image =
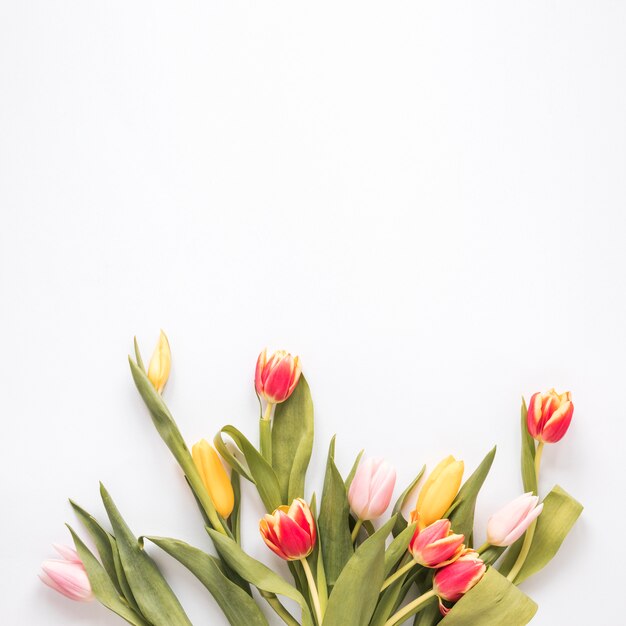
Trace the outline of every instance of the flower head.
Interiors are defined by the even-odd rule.
[[[63,559],[51,559],[43,562],[40,577],[43,583],[65,596],[76,601],[89,601],[93,599],[93,592],[84,566],[76,551],[69,547],[55,544],[54,547]]]
[[[294,357],[289,353],[283,350],[276,351],[268,357],[266,348],[260,354],[257,361],[255,375],[255,386],[257,394],[271,404],[281,403],[288,399],[293,392],[299,380],[301,373],[300,361],[298,356]]]
[[[556,443],[566,434],[572,419],[574,408],[569,391],[559,395],[553,388],[545,393],[535,393],[530,400],[527,413],[527,425],[530,435],[538,441],[546,443]]]
[[[492,545],[504,547],[509,546],[517,540],[527,530],[530,525],[539,515],[543,508],[543,504],[538,504],[538,497],[529,492],[518,497],[492,515],[487,524],[487,542]]]
[[[261,519],[259,527],[262,536],[268,547],[284,560],[299,560],[308,556],[313,550],[316,540],[316,525],[308,505],[302,498],[296,498],[290,506],[281,506],[271,514],[267,514]]]
[[[359,464],[348,492],[348,499],[352,510],[360,520],[372,520],[381,516],[387,509],[390,503],[396,480],[396,470],[383,460],[369,458]]]
[[[171,363],[171,353],[169,343],[165,334],[161,329],[158,341],[149,363],[147,374],[148,378],[159,394],[162,393],[170,375]]]
[[[441,602],[443,600],[451,602],[456,602],[475,585],[481,580],[487,568],[475,550],[466,549],[459,557],[456,561],[438,570],[435,574],[433,580],[433,589],[440,600],[440,610],[444,615],[449,611]]]
[[[441,568],[455,561],[462,553],[464,549],[464,534],[452,534],[450,521],[446,519],[441,519],[421,530],[417,528],[409,544],[409,550],[416,562],[428,568]]]
[[[202,479],[204,485],[217,511],[223,518],[227,518],[231,513],[234,507],[234,493],[230,479],[216,451],[206,440],[202,439],[192,447],[192,457],[195,465]]]

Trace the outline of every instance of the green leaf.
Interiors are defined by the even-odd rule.
[[[408,546],[415,532],[417,523],[412,523],[403,531],[393,539],[385,553],[384,566],[384,571],[385,577],[389,576],[391,571],[400,559],[407,551]]]
[[[356,473],[359,464],[362,457],[364,453],[364,450],[361,450],[358,454],[352,467],[345,481],[346,491],[349,491],[352,482]]]
[[[216,448],[222,457],[228,462],[232,469],[248,480],[255,484],[262,501],[268,512],[272,512],[282,504],[279,482],[275,473],[271,466],[241,432],[233,426],[227,425],[220,430],[215,437],[214,442]],[[231,452],[226,445],[222,437],[223,434],[229,435],[246,459],[247,467],[242,464]]]
[[[267,620],[254,600],[236,584],[231,581],[222,571],[219,560],[188,544],[179,540],[159,537],[146,537],[182,564],[197,577],[213,596],[232,626],[268,626]]]
[[[106,489],[101,484],[101,496],[115,535],[123,568],[134,597],[144,616],[155,626],[191,626],[190,622],[178,600],[153,561],[143,549],[126,524]]]
[[[426,470],[426,466],[424,465],[418,474],[403,492],[397,500],[392,511],[392,515],[397,514],[397,521],[393,531],[394,536],[396,536],[404,530],[407,526],[407,521],[403,516],[401,512],[402,509],[405,505],[409,496],[420,480]]]
[[[454,532],[458,534],[464,534],[466,538],[466,544],[471,547],[471,538],[473,531],[475,507],[478,494],[483,485],[492,465],[496,452],[496,447],[494,446],[471,476],[469,477],[460,490],[448,513],[444,516],[450,520]]]
[[[384,580],[384,556],[385,542],[395,523],[395,518],[392,518],[373,535],[361,544],[348,562],[338,578],[330,596],[325,616],[323,622],[323,626],[363,626],[369,623],[376,606],[382,584]]]
[[[241,497],[240,476],[237,472],[233,471],[231,473],[231,483],[234,495],[234,507],[229,518],[229,523],[233,537],[237,543],[240,543],[240,527],[241,505]]]
[[[73,539],[78,554],[86,570],[93,593],[100,603],[121,617],[129,623],[135,626],[149,626],[149,622],[145,621],[142,617],[132,609],[120,595],[111,578],[105,569],[86,546],[72,528],[68,526]]]
[[[213,540],[217,550],[222,557],[240,576],[259,589],[271,593],[282,595],[293,600],[301,606],[303,626],[314,626],[310,610],[306,601],[300,592],[263,564],[246,554],[237,543],[228,537],[222,535],[207,527],[208,532]]]
[[[439,623],[440,623],[443,618],[440,612],[438,604],[436,602],[428,605],[421,611],[415,615],[414,626],[434,626]],[[472,626],[478,626],[476,623]],[[480,626],[483,626],[481,622]],[[488,626],[486,623],[484,626]]]
[[[545,567],[556,554],[564,540],[583,510],[583,506],[559,486],[557,484],[542,502],[544,506],[542,512],[537,519],[537,523],[530,550],[525,562],[515,580],[515,584],[519,584]],[[506,576],[512,568],[520,551],[524,536],[522,536],[507,552],[499,571]]]
[[[177,425],[159,393],[154,388],[143,370],[129,357],[131,372],[136,386],[150,413],[153,422],[159,434],[179,464],[186,476],[196,498],[202,507],[214,528],[224,528],[220,518],[196,468],[191,455]]]
[[[135,600],[122,567],[115,538],[103,528],[101,526],[94,517],[76,503],[70,500],[71,505],[78,518],[89,533],[98,551],[103,566],[117,589],[125,598],[134,610],[139,612],[139,608]]]
[[[313,447],[314,429],[314,417],[313,404],[309,387],[305,377],[301,375],[300,379],[292,395],[284,402],[276,405],[272,427],[272,464],[277,476],[280,487],[281,498],[284,503],[290,503],[296,498],[304,498],[305,478]]]
[[[141,355],[138,342],[136,337],[134,337],[134,350],[136,359],[136,363],[140,370],[145,373],[146,372],[144,364]]]
[[[349,506],[345,484],[334,462],[335,436],[330,443],[318,522],[323,558],[328,586],[333,587],[344,567],[354,553],[349,527]]]
[[[537,480],[535,468],[535,453],[536,455],[535,441],[528,431],[527,422],[527,407],[524,398],[522,398],[521,413],[521,468],[524,490],[526,492],[532,492],[537,495]]]
[[[524,626],[530,622],[537,610],[537,604],[493,568],[489,568],[481,581],[458,601],[449,613],[441,622],[442,626],[475,626],[479,624],[487,626]]]

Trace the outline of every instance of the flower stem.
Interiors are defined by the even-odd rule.
[[[320,604],[319,596],[315,582],[314,578],[309,565],[305,558],[299,560],[303,567],[310,589],[311,593],[311,597],[313,602],[316,614],[318,625],[321,626],[323,618],[322,612]]]
[[[261,594],[276,613],[288,626],[299,626],[299,622],[292,616],[282,604],[275,594],[261,591]]]
[[[357,519],[357,520],[351,535],[352,540],[353,544],[355,542],[358,535],[360,529],[363,523],[363,520],[359,519]]]
[[[412,560],[401,567],[392,575],[385,580],[381,588],[381,591],[385,590],[388,587],[399,578],[415,566],[415,562],[412,558]]]
[[[491,544],[488,542],[486,542],[480,546],[477,550],[477,551],[479,555],[483,553],[489,548]]]
[[[435,596],[435,591],[432,589],[425,593],[407,605],[388,619],[383,626],[392,626],[401,622],[404,618],[414,614],[423,609],[425,604],[433,597]]]
[[[508,581],[514,582],[521,570],[528,556],[533,540],[537,522],[536,518],[527,530],[524,536],[524,540],[519,554],[512,568],[507,576]],[[537,485],[539,481],[539,474],[542,455],[544,446],[544,442],[539,442],[535,455],[535,473]]]
[[[271,430],[271,413],[273,405],[268,403],[265,411],[260,421],[260,452],[264,459],[271,465],[272,463],[272,453]]]

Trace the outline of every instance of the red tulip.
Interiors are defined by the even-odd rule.
[[[287,560],[301,560],[308,556],[312,551],[316,541],[316,525],[308,505],[302,498],[296,498],[290,506],[281,506],[271,514],[267,514],[260,520],[260,532],[267,546],[281,558]]]
[[[298,383],[301,372],[299,356],[294,357],[285,351],[281,350],[275,352],[268,358],[266,349],[259,354],[256,366],[255,379],[255,386],[257,394],[262,397],[271,405],[283,402],[289,398]]]
[[[568,429],[572,419],[574,408],[569,391],[558,395],[553,388],[545,393],[536,393],[531,397],[527,413],[527,427],[531,436],[540,442],[547,443],[556,443],[564,436]]]
[[[417,528],[409,544],[409,550],[416,562],[428,568],[441,568],[457,560],[464,550],[464,534],[452,534],[450,520],[442,519],[421,530]]]
[[[444,616],[449,610],[441,603],[442,599],[451,602],[456,602],[475,585],[481,580],[487,568],[475,550],[466,549],[457,560],[437,571],[433,580],[433,589],[435,593],[440,599],[440,611]]]

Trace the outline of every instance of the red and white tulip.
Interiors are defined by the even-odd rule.
[[[262,537],[269,548],[284,560],[300,560],[308,556],[312,551],[315,545],[317,535],[315,522],[308,505],[302,498],[296,498],[290,506],[281,506],[271,514],[267,514],[261,519],[259,527]]]
[[[464,551],[464,534],[454,534],[451,530],[450,520],[442,519],[421,530],[417,528],[409,544],[409,551],[417,563],[429,568],[441,568],[457,560]]]
[[[527,413],[527,425],[530,435],[535,439],[544,443],[557,443],[566,434],[572,419],[574,408],[569,391],[559,395],[553,388],[545,393],[535,393],[530,400]]]
[[[257,394],[273,405],[283,402],[290,397],[298,383],[301,373],[300,359],[283,350],[276,351],[268,357],[266,348],[260,354],[257,361],[255,375],[255,386]]]
[[[441,603],[442,600],[456,602],[479,582],[485,573],[486,567],[476,551],[467,549],[452,563],[438,570],[433,579],[433,590],[440,600],[440,611],[444,615],[450,610]]]

